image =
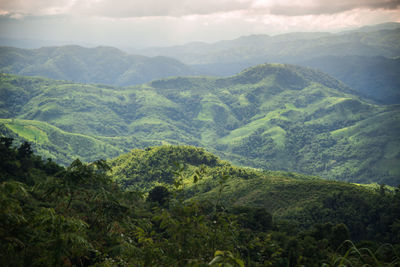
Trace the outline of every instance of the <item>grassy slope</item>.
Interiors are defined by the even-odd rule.
[[[7,75],[2,76],[0,93],[5,97],[0,109],[3,117],[44,121],[65,131],[94,136],[100,140],[113,140],[113,145],[121,149],[166,143],[202,146],[237,164],[275,170],[291,170],[343,180],[368,182],[372,181],[393,184],[399,183],[399,128],[399,106],[381,106],[369,103],[353,95],[351,90],[339,82],[324,74],[308,69],[289,65],[267,64],[248,69],[237,75],[226,78],[187,78],[178,77],[154,81],[148,84],[134,87],[118,88],[95,85],[86,85]],[[132,136],[138,141],[130,143]]]
[[[45,158],[51,158],[66,165],[70,164],[75,157],[79,157],[85,161],[90,162],[99,159],[105,159],[109,157],[114,157],[124,152],[123,148],[114,145],[106,139],[102,139],[75,133],[69,133],[59,129],[45,122],[37,121],[14,119],[0,119],[0,132],[5,135],[9,135],[20,141],[27,141],[31,143],[38,154]]]

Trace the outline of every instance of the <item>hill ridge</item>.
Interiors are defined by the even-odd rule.
[[[158,80],[143,85],[117,88],[99,85],[85,85],[9,75],[2,75],[0,95],[4,96],[0,109],[3,118],[13,118],[45,121],[67,132],[79,133],[95,137],[99,140],[106,140],[119,149],[166,144],[184,144],[205,147],[222,158],[230,160],[239,165],[275,170],[288,170],[323,176],[327,178],[357,182],[381,182],[394,185],[398,183],[400,171],[398,167],[400,119],[398,106],[384,106],[368,102],[348,92],[348,87],[330,77],[309,69],[290,65],[274,65],[268,64],[249,69],[235,76],[225,78],[193,77],[177,77]]]

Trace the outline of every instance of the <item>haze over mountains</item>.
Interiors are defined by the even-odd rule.
[[[90,159],[100,155],[111,157],[133,147],[141,147],[166,143],[175,144],[187,144],[205,147],[238,164],[266,169],[295,171],[343,180],[364,182],[377,181],[393,184],[398,183],[399,165],[399,105],[386,106],[369,103],[355,95],[351,88],[321,72],[291,65],[265,64],[248,69],[237,75],[228,78],[180,77],[157,80],[140,86],[120,88],[88,85],[6,75],[2,75],[2,117],[18,120],[3,120],[3,131],[13,132],[36,142],[46,155],[55,155],[64,150],[63,158],[67,161],[77,156]],[[65,145],[60,137],[64,134],[46,124],[52,125],[65,132],[79,134],[79,140],[85,137],[91,141],[79,142],[73,141],[80,149],[62,149]]]
[[[19,75],[40,76],[64,81],[59,81],[2,74],[1,79],[1,97],[0,110],[3,134],[13,135],[21,140],[33,141],[41,154],[66,164],[78,156],[86,160],[114,157],[133,148],[166,143],[202,146],[237,164],[265,169],[294,171],[346,181],[400,183],[399,106],[386,104],[399,104],[400,77],[399,59],[400,53],[400,30],[397,23],[338,34],[318,33],[298,33],[275,36],[252,36],[210,44],[196,43],[178,47],[155,48],[144,51],[148,56],[130,55],[115,48],[106,47],[86,48],[75,46],[52,47],[29,50],[9,47],[0,47],[0,71]],[[249,68],[236,75],[225,77],[183,77],[205,73],[213,76],[229,74],[238,68],[265,61],[295,62],[324,72],[293,65],[264,64]],[[176,57],[189,65],[165,56]]]
[[[335,34],[329,33],[293,33],[274,36],[262,35],[245,36],[234,40],[222,41],[213,44],[195,43],[180,46],[160,48],[151,48],[136,52],[149,56],[161,55],[170,56],[192,66],[203,74],[221,76],[232,75],[247,67],[268,62],[287,63],[313,67],[321,70],[346,83],[364,95],[386,103],[399,103],[400,98],[398,90],[400,73],[399,62],[400,48],[399,44],[400,34],[400,23],[388,23]]]
[[[195,43],[175,47],[153,48],[133,51],[142,55],[130,55],[118,49],[109,47],[86,48],[74,46],[51,47],[31,50],[6,47],[0,47],[0,71],[14,74],[36,76],[87,83],[98,83],[119,86],[139,84],[170,76],[206,75],[217,76],[231,76],[248,67],[265,63],[288,63],[313,67],[329,74],[347,84],[363,96],[382,103],[392,104],[400,102],[399,88],[400,82],[400,71],[399,64],[400,47],[398,41],[400,37],[400,28],[398,23],[389,23],[336,34],[326,33],[296,33],[273,36],[262,35],[246,36],[234,40],[217,42],[213,44]]]
[[[193,266],[292,266],[400,266],[400,0],[329,1],[313,0],[306,1],[214,0],[210,1],[70,0],[57,1],[39,0],[2,0],[0,4],[0,266]],[[369,26],[364,25],[388,21],[393,22]]]
[[[174,59],[160,56],[156,57],[149,57],[134,55],[130,55],[118,49],[109,47],[86,48],[78,46],[64,46],[60,47],[47,47],[33,50],[8,47],[0,47],[0,70],[1,72],[32,76],[39,76],[61,80],[69,80],[74,82],[107,84],[120,86],[144,83],[157,78],[180,75],[191,75],[195,72],[189,67]]]

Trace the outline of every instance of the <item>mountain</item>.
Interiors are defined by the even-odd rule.
[[[129,55],[115,48],[108,47],[86,48],[78,46],[62,46],[60,47],[48,47],[36,49],[22,49],[10,47],[0,47],[0,72],[23,75],[34,76],[39,76],[61,80],[66,80],[83,83],[97,83],[121,86],[139,84],[160,78],[171,76],[192,74],[195,72],[191,68],[171,58],[161,56],[155,57],[149,57],[134,55]]]
[[[301,62],[301,65],[308,66],[322,71],[342,81],[361,94],[369,98],[382,103],[391,104],[400,103],[400,57],[392,59],[379,56],[374,57],[358,56],[327,56],[325,57],[320,57]]]
[[[16,139],[16,144],[20,144],[24,141],[28,141],[32,144],[32,148],[45,159],[50,158],[64,165],[67,165],[78,156],[88,162],[91,162],[102,158],[115,157],[123,153],[128,151],[120,141],[118,138],[105,138],[89,136],[81,134],[66,132],[45,122],[32,120],[6,119],[0,119],[0,135]],[[135,146],[142,147],[138,141],[132,136],[129,140],[129,146]],[[119,145],[115,145],[116,141]]]
[[[38,76],[84,83],[95,83],[122,86],[140,84],[156,79],[172,76],[211,75],[212,76],[231,76],[248,67],[268,62],[289,63],[316,68],[342,81],[354,89],[359,95],[384,104],[400,104],[399,85],[400,69],[398,65],[400,54],[400,28],[397,23],[388,23],[335,34],[318,32],[302,33],[291,33],[274,36],[262,35],[252,35],[210,44],[197,42],[179,46],[147,49],[134,51],[140,55],[130,55],[115,48],[108,47],[86,48],[75,46],[50,47],[30,50],[7,47],[0,47],[0,72],[23,75]]]
[[[66,132],[77,133],[107,142],[116,149],[104,149],[110,158],[115,151],[161,144],[183,144],[201,146],[236,164],[264,169],[295,171],[312,175],[320,175],[326,178],[357,182],[378,182],[393,185],[399,184],[400,170],[399,105],[380,105],[368,102],[356,96],[353,90],[326,74],[307,68],[292,65],[274,64],[264,64],[246,70],[234,76],[225,78],[205,77],[176,77],[153,81],[147,84],[132,87],[116,88],[107,86],[75,84],[66,82],[2,74],[1,79],[1,104],[0,109],[2,118],[39,121],[45,122]],[[17,127],[10,127],[13,132],[18,133]],[[71,158],[79,155],[70,153]]]
[[[148,49],[136,52],[146,55],[166,55],[171,56],[187,64],[200,73],[205,75],[224,76],[230,76],[248,67],[268,62],[287,63],[314,67],[344,82],[357,91],[361,97],[369,97],[373,100],[388,104],[400,103],[399,92],[399,85],[400,69],[398,65],[400,54],[400,28],[398,23],[392,23],[362,28],[352,31],[334,34],[324,33],[293,33],[274,36],[262,35],[244,36],[234,40],[224,41],[211,44],[201,43],[195,43],[180,46]]]
[[[132,151],[113,160],[111,171],[106,161],[87,163],[75,160],[66,169],[50,160],[44,161],[33,153],[28,142],[15,147],[9,138],[0,138],[0,228],[2,233],[0,262],[2,266],[23,266],[27,264],[35,266],[109,266],[117,263],[121,266],[219,266],[221,262],[236,266],[257,266],[295,266],[299,264],[306,266],[316,266],[320,263],[329,263],[330,267],[343,260],[355,267],[366,262],[383,266],[398,265],[400,201],[400,191],[383,185],[372,188],[341,182],[327,181],[294,173],[272,172],[261,172],[246,168],[238,168],[199,148],[184,146],[164,146]],[[153,181],[157,186],[150,188],[123,188],[119,184],[150,185]],[[172,160],[180,162],[175,168],[171,167]],[[352,253],[358,251],[369,251],[365,253]]]
[[[158,56],[167,55],[177,59],[186,64],[195,65],[236,63],[245,62],[252,62],[252,65],[267,62],[294,63],[299,62],[317,57],[328,56],[382,56],[392,58],[400,55],[400,48],[399,44],[400,32],[400,27],[393,29],[387,29],[372,31],[367,31],[345,32],[336,34],[322,33],[295,33],[272,36],[264,35],[255,35],[245,36],[232,40],[222,41],[210,44],[204,43],[194,43],[178,46],[158,48],[149,48],[137,52],[147,56]]]
[[[353,32],[368,32],[382,30],[391,30],[400,28],[400,23],[396,22],[385,22],[387,23],[382,23],[380,24],[363,26],[359,28],[351,30]]]
[[[185,146],[160,146],[148,148],[144,150],[135,149],[110,161],[111,169],[114,179],[125,188],[150,190],[161,185],[172,191],[177,181],[181,183],[186,199],[209,203],[218,203],[219,198],[223,207],[246,207],[261,208],[271,214],[275,220],[286,220],[306,228],[310,227],[314,223],[345,223],[355,239],[363,239],[372,234],[367,228],[359,226],[368,224],[370,229],[381,229],[386,228],[385,232],[395,231],[388,229],[389,225],[397,225],[391,220],[385,220],[383,215],[386,211],[388,216],[397,217],[400,212],[399,207],[395,207],[394,202],[392,209],[375,213],[378,206],[384,203],[378,196],[380,191],[381,196],[393,192],[393,188],[363,186],[342,182],[328,181],[315,177],[303,175],[291,172],[263,172],[248,168],[240,168],[219,159],[214,155],[200,148]],[[269,220],[259,218],[257,222],[261,223]]]
[[[279,217],[288,215],[299,209],[305,209],[304,204],[315,201],[316,196],[323,197],[323,191],[332,193],[336,191],[363,191],[362,187],[353,184],[324,180],[314,176],[309,176],[291,172],[260,171],[255,169],[237,167],[227,161],[223,161],[213,154],[206,151],[202,148],[187,146],[178,146],[164,145],[139,149],[134,149],[109,161],[114,179],[125,188],[140,190],[150,190],[159,184],[172,188],[174,179],[179,175],[183,177],[188,199],[194,196],[201,199],[214,199],[217,194],[219,180],[222,174],[229,176],[226,181],[226,187],[223,194],[223,198],[227,206],[262,206],[275,216]],[[308,188],[299,194],[291,191],[297,187]],[[199,179],[198,183],[193,183],[193,175],[197,175]],[[282,189],[284,184],[287,189]],[[273,192],[279,192],[276,196]]]

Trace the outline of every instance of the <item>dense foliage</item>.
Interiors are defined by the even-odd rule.
[[[298,226],[296,220],[273,219],[263,206],[233,206],[225,202],[223,192],[232,176],[216,172],[216,194],[203,200],[187,199],[189,188],[185,187],[187,172],[182,164],[177,166],[171,189],[157,185],[147,195],[140,192],[121,189],[107,174],[109,168],[104,161],[85,164],[76,159],[68,168],[61,167],[51,161],[44,162],[32,153],[29,143],[25,143],[17,148],[12,147],[12,139],[2,138],[0,144],[0,192],[0,245],[1,249],[0,262],[2,266],[221,266],[287,266],[338,266],[344,263],[359,267],[363,264],[393,266],[399,263],[399,246],[381,245],[382,240],[398,243],[399,235],[378,236],[389,229],[379,229],[386,224],[368,226],[368,230],[375,233],[374,237],[360,235],[356,240],[369,240],[369,243],[354,244],[347,240],[353,231],[341,222],[346,217],[335,216],[336,221],[332,223],[320,220],[311,213],[303,212],[303,219],[315,220],[305,228]],[[378,193],[354,188],[351,197],[336,197],[334,203],[330,197],[328,208],[333,209],[334,205],[344,208],[340,201],[347,201],[345,206],[359,208],[365,204],[355,200],[365,196],[366,203],[380,201],[380,209],[376,215],[396,223],[391,226],[398,234],[400,198],[399,192],[391,193],[383,189]],[[175,148],[168,147],[160,150],[159,160],[174,152],[177,159],[186,159],[187,164],[207,164],[201,168],[221,166],[217,159],[202,150],[187,147]],[[191,177],[194,187],[208,176],[205,171],[197,170]],[[369,220],[368,214],[358,213],[363,220]],[[318,200],[314,200],[315,205],[323,204]],[[320,218],[329,219],[328,213]],[[286,174],[292,176],[299,179],[295,174]],[[248,174],[256,173],[250,170]]]
[[[399,150],[400,144],[400,114],[398,105],[385,106],[369,103],[355,96],[350,88],[325,74],[309,69],[290,65],[266,64],[248,69],[237,75],[227,78],[190,78],[180,77],[158,80],[142,86],[119,88],[95,85],[86,85],[8,75],[1,75],[0,93],[4,101],[0,102],[0,132],[9,137],[11,132],[18,140],[34,142],[34,148],[42,155],[67,165],[76,155],[87,161],[114,157],[134,147],[139,148],[164,144],[183,144],[201,146],[239,165],[265,169],[295,171],[340,180],[369,183],[378,182],[398,186],[400,174]]]

